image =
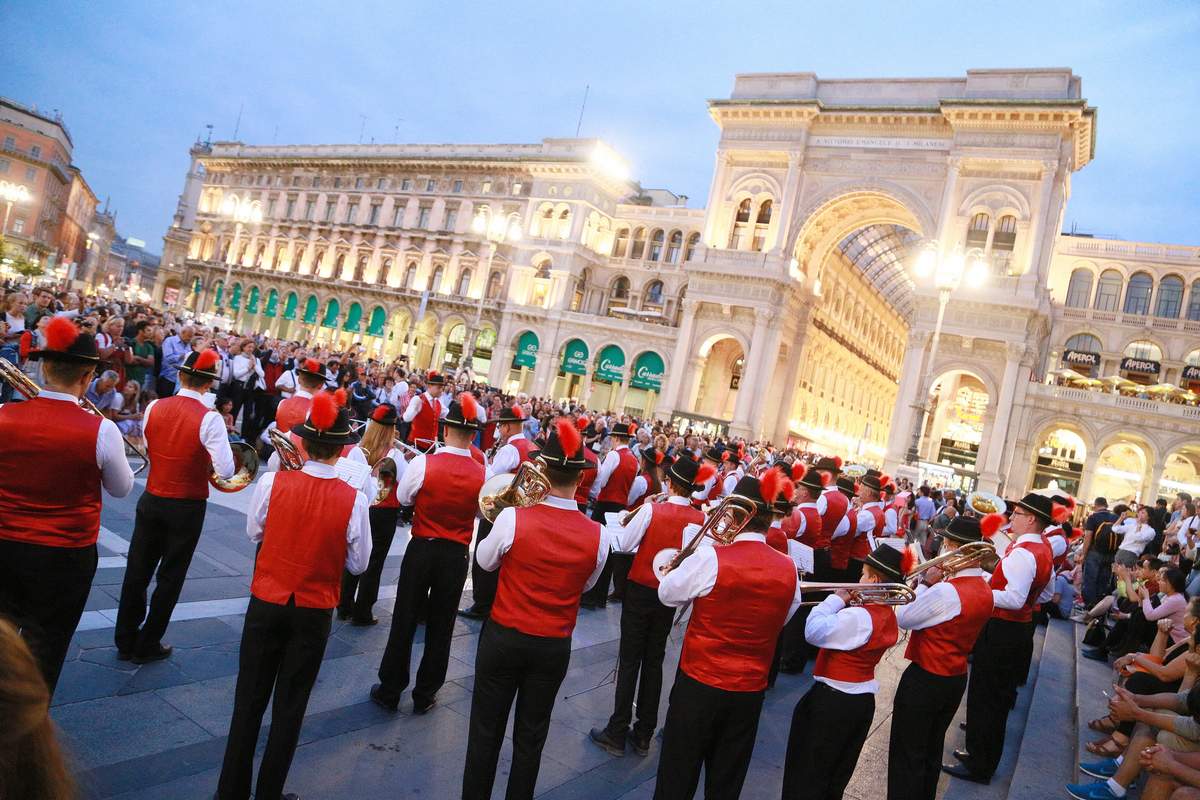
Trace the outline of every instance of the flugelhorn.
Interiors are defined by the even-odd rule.
[[[0,357],[0,378],[27,399],[36,398],[40,392],[40,388],[20,369],[6,359]],[[142,464],[132,471],[134,475],[141,473],[148,465],[148,457],[144,450],[135,445],[126,435],[120,434],[126,446],[142,459]],[[103,418],[104,414],[85,396],[78,400],[79,405],[85,410]]]
[[[304,465],[305,459],[288,435],[276,428],[271,428],[267,436],[275,448],[279,458],[281,470],[300,470]]]
[[[521,463],[515,473],[504,473],[496,475],[484,483],[479,492],[478,501],[479,510],[485,520],[493,522],[502,510],[510,507],[523,508],[539,504],[548,494],[551,488],[549,480],[544,472],[540,461],[534,459]]]
[[[660,551],[654,556],[653,565],[658,576],[664,576],[676,568],[699,547],[702,541],[707,537],[722,545],[730,544],[755,515],[757,508],[752,500],[736,495],[728,495],[709,514],[705,521],[682,549],[667,548]]]
[[[965,569],[979,567],[986,561],[996,556],[995,548],[990,542],[980,540],[967,543],[960,546],[952,551],[930,559],[916,566],[905,577],[905,582],[909,584],[923,576],[925,572],[933,568],[938,568],[949,577]]]
[[[850,583],[828,582],[810,582],[800,581],[800,592],[829,592],[844,591],[850,594],[848,605],[857,606],[868,604],[875,604],[897,606],[912,602],[916,597],[915,593],[908,585],[900,583]],[[824,601],[808,601],[800,603],[801,606],[814,606]]]

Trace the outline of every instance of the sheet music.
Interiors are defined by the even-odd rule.
[[[364,463],[353,461],[344,457],[340,457],[334,466],[337,476],[353,488],[363,493],[369,499],[374,499],[375,489],[373,485],[371,467]]]

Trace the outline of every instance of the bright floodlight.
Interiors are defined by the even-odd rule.
[[[921,278],[928,278],[934,271],[937,266],[938,258],[938,252],[935,244],[929,243],[920,251],[915,262],[914,269],[915,274]]]
[[[487,221],[484,214],[481,210],[473,217],[471,228],[473,233],[480,235],[484,234],[487,229]]]
[[[590,161],[598,170],[611,179],[621,181],[627,181],[629,177],[628,167],[622,158],[608,146],[598,142],[591,153]]]

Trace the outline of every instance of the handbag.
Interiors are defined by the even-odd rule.
[[[1091,647],[1102,647],[1107,639],[1108,630],[1104,623],[1103,619],[1097,619],[1089,623],[1085,631],[1082,641],[1083,645]]]

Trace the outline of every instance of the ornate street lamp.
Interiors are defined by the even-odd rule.
[[[222,203],[221,214],[226,220],[232,220],[235,224],[235,234],[229,253],[226,258],[226,269],[224,285],[226,293],[230,293],[230,286],[233,261],[238,255],[238,247],[243,228],[247,224],[257,225],[263,221],[263,214],[260,201],[245,199],[239,199],[235,196],[230,196]],[[227,299],[226,306],[230,305]]]

